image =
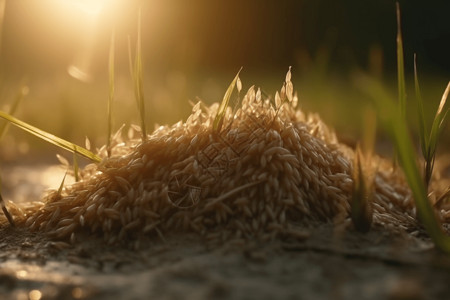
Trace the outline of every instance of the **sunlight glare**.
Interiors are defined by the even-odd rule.
[[[99,15],[102,10],[107,2],[112,2],[112,0],[63,0],[73,7],[78,9],[89,15],[95,16]]]
[[[92,78],[91,69],[91,63],[94,50],[94,45],[96,40],[95,36],[97,32],[100,14],[107,4],[112,5],[115,0],[61,0],[83,15],[83,17],[86,21],[84,25],[86,26],[84,36],[84,41],[74,60],[68,67],[67,71],[69,75],[78,80],[85,82],[90,82]]]

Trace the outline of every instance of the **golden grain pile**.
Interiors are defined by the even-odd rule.
[[[201,103],[195,104],[191,115],[185,123],[180,122],[170,127],[160,127],[151,134],[144,143],[130,136],[125,142],[118,135],[112,157],[104,157],[100,164],[87,166],[83,172],[81,181],[64,188],[61,196],[53,190],[40,201],[18,206],[9,202],[9,208],[18,226],[24,226],[35,231],[44,231],[57,238],[70,238],[76,241],[78,232],[91,232],[103,236],[108,243],[131,239],[138,240],[143,236],[163,237],[173,232],[197,232],[212,241],[254,237],[265,239],[302,236],[304,226],[316,221],[329,221],[348,218],[352,184],[352,170],[353,150],[338,143],[334,133],[314,114],[308,116],[296,108],[297,97],[292,94],[289,75],[280,94],[276,93],[274,105],[267,99],[262,99],[261,92],[252,87],[243,98],[241,106],[234,112],[228,107],[220,133],[213,130],[213,123],[219,104],[207,107]],[[401,178],[390,171],[385,161],[375,157],[372,163],[380,169],[375,180],[375,194],[373,206],[373,221],[377,226],[396,226],[403,229],[416,226],[414,207],[409,191]],[[2,216],[1,223],[7,224]]]

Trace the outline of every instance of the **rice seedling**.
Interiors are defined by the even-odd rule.
[[[374,194],[374,183],[377,167],[374,167],[372,163],[376,129],[376,121],[374,113],[370,110],[367,110],[365,115],[364,122],[365,122],[362,148],[358,143],[355,151],[353,165],[353,173],[352,177],[353,181],[351,204],[351,218],[354,225],[357,230],[362,232],[366,232],[370,229],[373,219],[373,210],[372,205]]]
[[[0,110],[0,117],[12,124],[25,131],[37,137],[61,148],[66,150],[80,155],[94,162],[100,162],[101,158],[97,155],[86,149],[77,145],[60,138],[22,121]]]
[[[425,121],[423,100],[421,95],[418,77],[416,55],[414,58],[414,78],[415,90],[417,105],[419,128],[419,136],[422,154],[425,162],[423,174],[425,184],[428,190],[433,171],[438,141],[445,124],[445,120],[450,108],[450,107],[446,107],[446,103],[450,90],[450,81],[448,84],[443,94],[432,123],[430,132]]]
[[[141,10],[139,10],[138,15],[138,30],[137,37],[135,58],[134,59],[134,64],[131,57],[131,43],[129,38],[128,42],[130,71],[134,84],[134,89],[136,101],[140,116],[141,130],[142,139],[144,142],[147,138],[145,106],[143,87],[143,81],[142,60],[141,37]]]
[[[437,247],[446,252],[450,252],[450,238],[443,232],[434,210],[428,198],[427,190],[417,164],[417,157],[414,151],[414,145],[411,139],[409,131],[405,121],[402,119],[399,107],[394,104],[395,102],[379,82],[368,77],[361,75],[360,82],[369,96],[373,99],[382,122],[394,143],[398,156],[398,160],[412,193],[417,209],[418,217]]]
[[[107,116],[108,120],[107,129],[107,143],[106,148],[108,157],[112,156],[111,155],[111,150],[112,135],[113,119],[112,117],[113,113],[113,104],[115,88],[114,85],[114,75],[115,71],[114,70],[115,37],[115,33],[114,29],[111,35],[108,64],[109,68],[109,95],[107,109]]]
[[[398,2],[396,2],[397,29],[396,44],[397,42],[397,61],[398,97],[398,101],[400,109],[400,117],[406,121],[406,88],[404,68],[404,59],[403,42],[401,26],[401,17],[400,6]]]
[[[398,83],[398,101],[399,105],[395,106],[395,102],[389,94],[384,89],[380,82],[364,75],[360,75],[360,83],[364,90],[374,101],[377,108],[378,114],[382,122],[395,145],[396,155],[412,193],[417,208],[417,212],[419,219],[438,248],[448,253],[450,252],[450,238],[443,231],[435,211],[428,198],[427,183],[423,179],[417,165],[417,156],[414,150],[415,148],[410,136],[406,120],[406,86],[404,74],[403,52],[400,19],[400,8],[397,2],[397,39]],[[443,108],[440,106],[437,113],[438,124],[433,126],[436,128],[434,134],[437,134],[441,125],[442,117],[441,113]],[[434,150],[437,142],[437,135],[432,139]],[[435,151],[432,156],[430,161],[434,161],[434,157]],[[418,81],[416,73],[415,81]],[[419,125],[421,128],[425,123]],[[426,132],[424,126],[422,131]],[[445,99],[440,104],[445,103]],[[418,84],[415,89],[418,90]],[[430,147],[425,144],[426,148]],[[444,95],[446,99],[446,93]]]
[[[373,183],[374,175],[369,173],[367,164],[369,160],[363,155],[360,146],[358,145],[355,152],[353,170],[353,175],[352,177],[353,181],[351,205],[351,218],[354,225],[357,230],[363,232],[367,232],[371,226],[373,216],[372,207],[373,187],[374,187]]]

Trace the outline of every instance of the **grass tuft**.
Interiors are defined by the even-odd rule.
[[[430,132],[428,129],[425,121],[423,100],[421,94],[419,84],[416,59],[416,55],[414,58],[414,76],[415,90],[419,122],[419,136],[422,154],[425,161],[424,172],[424,180],[427,190],[432,177],[432,173],[434,168],[435,158],[438,140],[441,133],[444,127],[446,117],[449,111],[450,107],[446,107],[446,103],[450,89],[450,81],[448,84],[444,92],[432,123]]]
[[[88,150],[84,148],[60,138],[54,135],[44,131],[20,120],[0,110],[0,118],[4,119],[23,130],[30,133],[35,136],[50,143],[68,151],[78,154],[85,157],[92,161],[97,163],[101,161],[100,157]]]
[[[399,105],[395,105],[395,101],[385,90],[380,82],[372,78],[362,75],[359,76],[360,86],[374,101],[381,121],[395,145],[397,159],[402,168],[407,182],[411,190],[416,205],[418,217],[437,247],[444,252],[450,253],[450,238],[443,231],[439,220],[428,198],[428,185],[429,179],[423,180],[417,164],[417,156],[414,150],[415,148],[410,136],[406,119],[406,99],[403,54],[403,50],[400,19],[400,8],[397,1],[397,39],[398,83],[398,101]],[[418,98],[419,106],[418,110],[421,130],[421,143],[426,153],[426,160],[430,162],[431,169],[428,171],[431,179],[432,164],[434,164],[435,151],[439,134],[442,129],[442,124],[448,111],[444,109],[445,104],[450,88],[450,82],[445,91],[434,120],[428,139],[423,114],[423,103],[420,94],[420,89],[418,83],[417,68],[415,68],[415,72],[416,94]]]

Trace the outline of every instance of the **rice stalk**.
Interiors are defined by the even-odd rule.
[[[97,163],[101,161],[100,157],[88,150],[84,148],[60,138],[56,136],[31,125],[16,118],[7,113],[0,111],[0,118],[4,119],[23,130],[41,139],[59,147],[66,150],[71,152],[76,153],[87,158],[92,161]]]
[[[114,79],[115,70],[114,66],[115,48],[115,32],[114,29],[111,35],[108,64],[109,68],[109,94],[107,110],[108,120],[107,139],[107,143],[106,148],[108,157],[112,156],[111,155],[112,133],[113,121],[112,121],[114,93],[115,92]]]
[[[226,109],[230,100],[232,93],[237,82],[239,78],[239,73],[241,72],[242,68],[241,66],[241,68],[236,75],[228,87],[223,98],[213,122],[213,131],[217,133],[220,133],[221,128],[223,124],[223,120],[225,115]]]

